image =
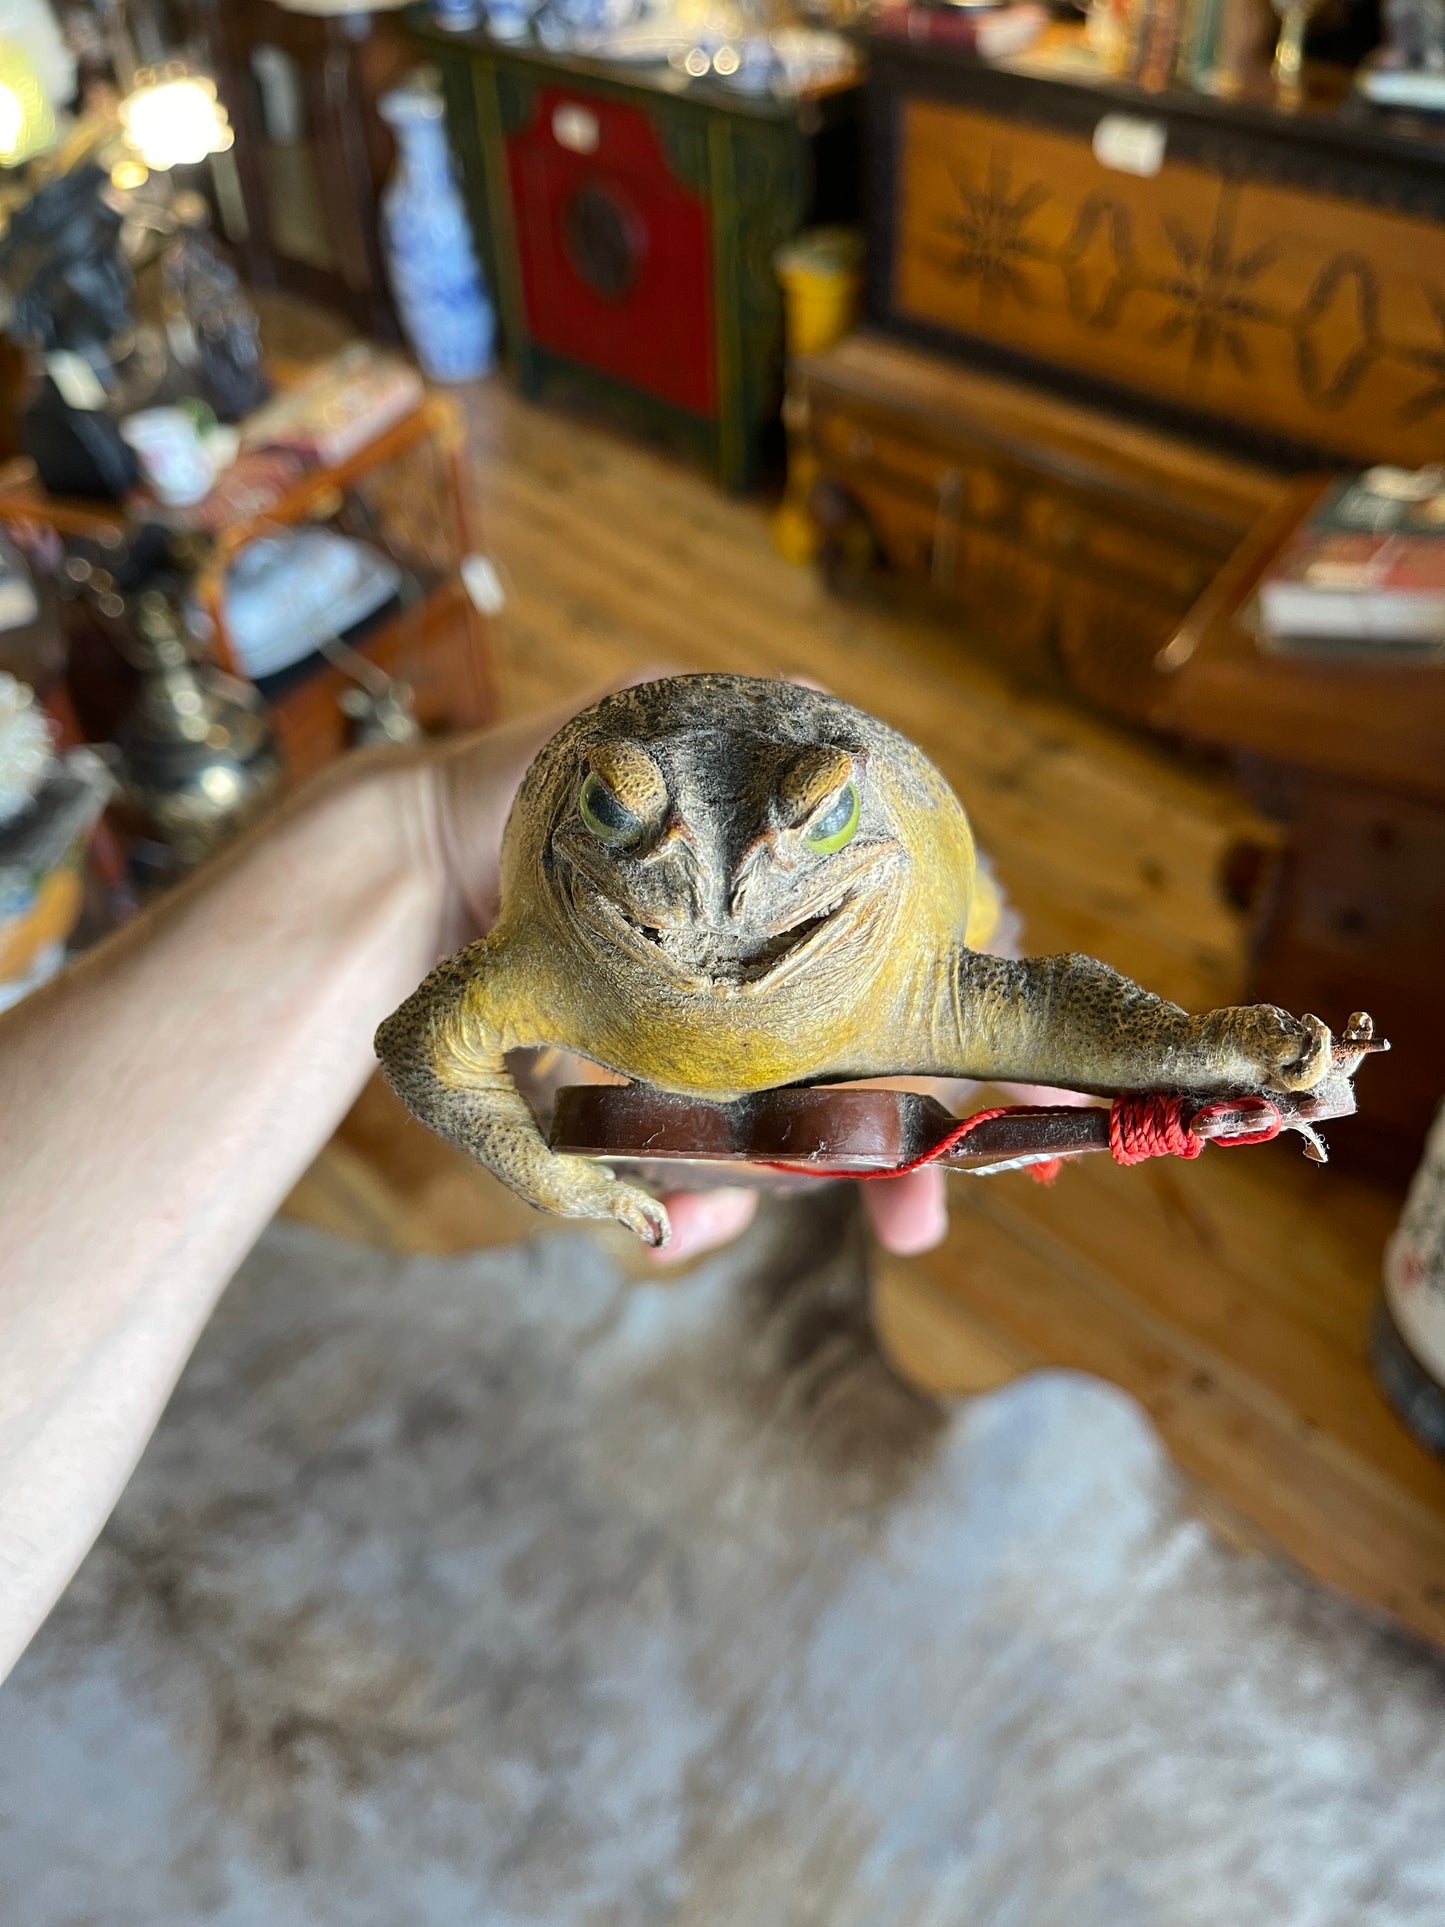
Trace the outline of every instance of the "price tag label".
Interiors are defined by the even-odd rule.
[[[76,411],[95,412],[104,409],[107,398],[105,390],[94,368],[77,352],[66,350],[52,350],[45,355],[45,366],[66,405]]]
[[[506,605],[506,595],[498,570],[490,558],[474,551],[461,562],[460,571],[464,585],[475,608],[483,615],[495,617],[501,614]]]
[[[600,124],[597,115],[586,107],[573,103],[562,103],[554,109],[551,125],[554,138],[560,146],[580,154],[592,154],[597,150],[600,140]]]
[[[1092,146],[1095,158],[1103,167],[1145,178],[1154,178],[1160,171],[1164,160],[1167,142],[1167,128],[1163,122],[1120,113],[1111,113],[1101,118],[1094,131]]]

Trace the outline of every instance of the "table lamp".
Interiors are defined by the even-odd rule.
[[[235,138],[224,106],[220,103],[213,81],[178,64],[137,72],[135,88],[120,102],[119,113],[128,146],[145,167],[156,172],[198,163],[211,156],[229,150]]]
[[[30,56],[15,43],[0,38],[0,166],[17,167],[53,145],[57,132],[55,117]]]

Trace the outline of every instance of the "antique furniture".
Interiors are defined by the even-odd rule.
[[[1309,71],[1310,93],[1296,112],[1283,112],[1268,89],[1229,100],[1072,77],[1028,55],[1005,67],[880,39],[871,46],[868,91],[868,334],[799,370],[796,385],[826,482],[819,499],[833,563],[873,547],[894,569],[920,577],[1020,648],[1058,649],[1084,691],[1138,717],[1153,655],[1293,471],[1318,465],[1435,459],[1445,419],[1445,308],[1428,268],[1445,239],[1445,150],[1441,130],[1338,101],[1342,86]]]
[[[319,518],[385,549],[404,567],[404,592],[353,642],[374,665],[411,686],[418,718],[427,729],[466,729],[490,720],[493,708],[484,622],[461,576],[461,564],[474,547],[460,462],[461,428],[454,402],[430,393],[400,420],[342,462],[307,470],[263,511],[225,526],[210,545],[196,587],[215,624],[215,651],[223,666],[233,667],[224,622],[223,587],[226,566],[248,540],[266,531]],[[343,668],[313,657],[261,682],[280,738],[289,778],[297,781],[337,755],[347,742],[351,726],[340,699],[354,683]],[[114,540],[126,525],[124,513],[102,505],[51,498],[21,463],[0,478],[0,523],[40,521],[67,535]],[[93,730],[102,719],[93,714],[82,718]]]
[[[240,222],[220,196],[224,232],[240,255],[252,285],[281,288],[346,313],[355,325],[384,340],[400,338],[378,236],[377,198],[392,165],[393,141],[376,108],[381,95],[416,63],[416,52],[398,16],[390,10],[293,8],[265,0],[236,5],[220,0],[187,0],[237,134],[234,151],[244,209]]]
[[[1440,1003],[1438,959],[1445,950],[1445,665],[1378,666],[1272,655],[1260,648],[1248,626],[1248,601],[1259,578],[1322,492],[1319,480],[1297,484],[1249,536],[1162,652],[1148,686],[1147,720],[1164,730],[1229,752],[1254,799],[1289,826],[1285,861],[1261,904],[1249,992],[1299,1009],[1334,1009],[1343,1001],[1367,1002],[1396,1046],[1370,1070],[1371,1100],[1351,1135],[1346,1155],[1368,1154],[1373,1163],[1401,1177],[1413,1170],[1430,1117],[1445,1095],[1445,1011]]]
[[[872,204],[869,307],[874,323],[921,343],[961,351],[972,364],[1026,377],[1287,467],[1305,460],[1423,462],[1437,457],[1445,411],[1445,318],[1428,269],[1445,234],[1445,134],[1401,117],[1337,105],[1323,80],[1312,103],[1284,112],[1269,97],[1220,100],[1178,91],[1146,94],[1123,83],[1067,80],[1018,68],[1012,71],[878,41],[870,65]]]
[[[691,83],[667,66],[638,68],[493,41],[483,31],[442,34],[418,19],[420,42],[442,68],[450,122],[490,286],[497,296],[506,356],[527,395],[571,390],[686,448],[733,488],[748,482],[777,414],[782,368],[782,311],[772,255],[808,219],[844,219],[852,210],[855,89],[843,88],[794,101],[742,94],[716,81]]]
[[[1151,660],[1280,488],[1274,472],[1161,429],[1122,422],[1116,415],[861,331],[823,355],[796,360],[790,372],[790,411],[822,474],[812,500],[823,529],[825,565],[836,569],[875,555],[901,574],[921,580],[965,615],[972,629],[1001,637],[1017,667],[1043,674],[1057,650],[1076,681],[1094,698],[1139,716]]]

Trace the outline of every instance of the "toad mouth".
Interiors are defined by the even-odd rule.
[[[837,917],[850,901],[851,892],[845,892],[819,908],[806,911],[797,920],[755,941],[746,941],[741,934],[703,924],[684,924],[664,928],[634,914],[609,896],[599,893],[598,901],[625,931],[657,954],[659,962],[702,978],[734,983],[750,983],[763,979],[796,954]]]

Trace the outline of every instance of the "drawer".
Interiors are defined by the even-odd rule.
[[[895,488],[933,503],[955,463],[943,452],[907,438],[883,422],[854,411],[830,408],[826,402],[813,402],[810,433],[824,462],[843,471],[875,473]]]
[[[1438,957],[1445,951],[1445,812],[1342,785],[1333,790],[1314,784],[1293,828],[1296,853],[1288,878],[1288,913],[1301,938],[1341,954],[1375,952],[1391,957],[1398,975],[1435,981]]]
[[[951,516],[921,488],[897,486],[881,466],[863,459],[853,464],[828,461],[825,472],[840,482],[861,511],[885,561],[901,574],[923,582],[960,611],[983,634],[1007,645],[1014,657],[1051,661],[1061,652],[1077,685],[1089,696],[1127,714],[1138,714],[1153,659],[1176,629],[1182,605],[1091,564],[1085,543],[1070,540],[1075,525],[1067,510],[1051,517],[1049,499],[1041,496],[1022,513],[981,521]]]
[[[1130,503],[1128,517],[1104,496],[1060,483],[1041,462],[1039,469],[966,443],[949,448],[906,433],[882,416],[813,399],[810,435],[824,466],[855,492],[888,493],[911,502],[920,518],[955,540],[966,529],[1000,535],[1022,551],[1112,587],[1125,587],[1183,614],[1230,551],[1231,542],[1212,527],[1203,530],[1187,517]]]

